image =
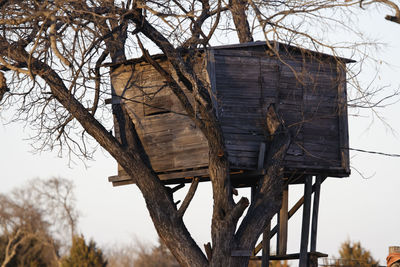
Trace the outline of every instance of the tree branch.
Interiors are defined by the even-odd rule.
[[[246,198],[244,197],[243,196],[231,211],[229,215],[228,221],[229,220],[230,220],[235,224],[237,224],[238,221],[243,214],[245,210],[249,205],[249,200]]]
[[[178,215],[179,217],[183,217],[184,214],[194,196],[198,186],[199,182],[199,178],[194,178],[190,187],[179,209],[178,210]]]
[[[232,15],[235,26],[239,40],[240,43],[252,42],[254,41],[251,33],[249,24],[247,20],[247,16],[246,14],[247,8],[248,10],[246,0],[230,0],[229,3],[230,3],[230,7],[229,9]]]
[[[67,60],[59,50],[57,46],[56,35],[57,35],[56,30],[56,17],[53,15],[52,14],[50,18],[52,23],[52,25],[51,23],[49,34],[50,32],[50,41],[51,47],[54,53],[59,59],[62,63],[68,67],[72,67],[72,63]]]
[[[95,94],[93,102],[93,107],[92,105],[91,111],[92,115],[95,115],[98,106],[100,93],[101,78],[100,75],[100,67],[108,55],[109,54],[107,50],[104,50],[101,55],[96,62],[95,69]]]

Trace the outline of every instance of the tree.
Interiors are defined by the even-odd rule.
[[[334,260],[335,264],[328,264],[325,266],[346,266],[350,267],[354,266],[363,267],[372,267],[379,266],[378,262],[372,256],[370,252],[361,246],[360,242],[352,242],[349,240],[341,244],[339,252],[339,257]]]
[[[104,259],[102,251],[98,248],[97,248],[95,243],[92,239],[87,245],[83,236],[74,236],[72,243],[72,245],[70,250],[70,254],[62,260],[61,265],[63,267],[103,267],[107,266],[107,261]]]
[[[282,161],[291,139],[280,120],[272,122],[281,126],[269,129],[270,138],[266,174],[258,183],[252,204],[244,197],[235,203],[224,140],[207,85],[199,79],[191,56],[195,55],[198,48],[204,48],[217,41],[218,35],[236,35],[240,42],[252,41],[255,34],[260,31],[267,40],[288,42],[318,49],[328,49],[336,55],[336,48],[318,35],[314,36],[308,31],[309,23],[318,20],[318,26],[324,18],[333,23],[340,21],[324,16],[324,12],[345,10],[363,1],[281,1],[231,0],[227,2],[219,0],[179,1],[174,0],[154,1],[115,1],[108,0],[68,1],[2,0],[0,4],[2,30],[0,36],[0,69],[6,73],[0,76],[1,99],[4,107],[18,108],[14,120],[24,120],[38,133],[32,140],[38,149],[54,149],[82,158],[91,158],[93,150],[87,141],[94,140],[114,157],[141,190],[154,225],[160,237],[182,266],[242,266],[248,263],[249,257],[231,257],[231,252],[236,249],[251,250],[267,223],[279,210],[281,204],[282,176]],[[103,63],[108,60],[115,64],[123,62],[128,58],[141,56],[164,77],[170,89],[179,99],[187,114],[208,140],[209,150],[209,170],[213,193],[212,237],[210,255],[206,256],[192,238],[183,221],[184,209],[177,209],[167,189],[152,168],[124,104],[114,109],[123,138],[119,141],[110,133],[107,107],[101,113],[102,103],[111,93],[104,79],[113,74],[113,68],[107,72]],[[173,73],[160,67],[152,58],[149,51],[151,47],[162,53],[179,77],[179,81],[175,79]],[[272,45],[270,50],[277,55],[277,51]],[[183,58],[182,51],[189,55]],[[188,98],[195,99],[193,105]],[[272,120],[280,116],[270,116]]]
[[[74,236],[76,235],[79,213],[76,208],[74,189],[74,185],[72,181],[61,177],[54,177],[49,179],[34,179],[29,182],[29,189],[33,192],[32,197],[34,200],[36,205],[42,209],[46,220],[53,222],[53,225],[51,234],[57,239],[63,242],[59,243],[71,244]],[[61,248],[65,250],[69,247],[68,246],[68,245]]]
[[[0,208],[0,213],[1,229],[0,229],[2,245],[1,253],[2,267],[11,266],[54,266],[58,260],[58,245],[51,237],[49,230],[49,223],[45,221],[41,210],[31,204],[30,193],[24,190],[14,191],[14,199],[3,195],[0,196],[1,201]]]
[[[154,267],[158,266],[163,267],[179,267],[179,263],[178,263],[170,252],[168,248],[160,242],[160,244],[156,247],[155,247],[148,253],[142,249],[138,254],[137,257],[134,262],[134,266],[141,267]]]
[[[58,265],[58,259],[56,254],[54,254],[54,247],[49,237],[37,234],[30,233],[19,229],[16,233],[8,237],[4,236],[1,241],[5,241],[2,253],[2,267],[13,266],[24,267],[22,266],[41,267],[49,267]]]
[[[399,6],[395,1],[387,0],[373,0],[369,1],[366,1],[364,4],[363,1],[360,1],[360,7],[362,7],[374,4],[377,5],[387,6],[388,7],[394,11],[395,11],[395,15],[386,15],[385,18],[387,20],[396,23],[400,24],[400,10]]]
[[[115,244],[109,244],[105,252],[108,262],[108,267],[112,267],[149,266],[180,266],[175,259],[166,247],[161,245],[156,245],[156,246],[145,243],[139,240],[135,240],[128,243],[123,243],[119,242]]]
[[[134,242],[136,243],[129,243],[127,244],[120,242],[113,244],[109,245],[106,249],[104,249],[106,257],[108,262],[107,267],[131,267],[136,259],[138,254],[143,252],[148,254],[147,246],[145,246],[140,243]]]
[[[360,242],[353,242],[347,241],[342,244],[340,249],[339,252],[340,257],[340,261],[343,261],[346,265],[351,266],[378,266],[378,262],[372,257],[370,252],[361,246]]]
[[[46,180],[36,179],[30,180],[26,186],[14,190],[8,195],[0,195],[0,258],[1,266],[54,266],[58,264],[60,248],[67,248],[68,239],[64,238],[63,232],[67,232],[65,228],[67,224],[72,228],[76,226],[78,216],[73,203],[74,198],[72,181],[60,178],[53,178]]]

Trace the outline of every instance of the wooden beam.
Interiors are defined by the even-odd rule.
[[[347,174],[350,174],[349,155],[349,144],[348,123],[347,100],[347,91],[346,84],[347,86],[346,77],[346,72],[345,67],[342,63],[338,63],[337,68],[339,82],[338,89],[338,97],[339,101],[338,102],[339,136],[341,166]]]
[[[270,233],[271,223],[269,223],[263,233],[262,250],[262,258],[261,267],[269,267],[270,255]]]
[[[206,65],[208,76],[205,76],[209,78],[210,89],[209,94],[211,98],[212,103],[215,110],[218,111],[217,88],[216,90],[216,71],[215,50],[213,49],[209,49],[207,55],[207,65]],[[219,117],[219,112],[216,112],[216,116]]]
[[[287,252],[287,247],[288,227],[288,186],[286,186],[283,191],[282,198],[282,205],[279,214],[279,234],[278,247],[277,254],[280,255],[285,255]]]
[[[270,258],[271,261],[282,260],[295,260],[300,258],[300,253],[292,253],[294,254],[278,255],[271,255]],[[308,255],[318,257],[316,258],[324,257],[328,257],[328,254],[326,254],[319,252],[309,252]],[[262,260],[262,257],[258,256],[252,256],[251,255],[250,260],[256,260],[254,261],[261,260]]]
[[[315,253],[316,249],[317,238],[318,218],[319,210],[320,190],[322,181],[324,178],[320,176],[317,176],[316,179],[314,186],[315,186],[315,193],[314,191],[313,205],[312,221],[311,230],[311,246],[310,251]]]
[[[265,155],[266,151],[266,143],[262,142],[260,144],[259,151],[257,169],[257,171],[259,171],[263,170],[264,166]],[[252,204],[255,198],[256,190],[257,189],[255,185],[254,185],[252,186],[251,187],[251,202]]]
[[[253,203],[255,199],[256,190],[256,186],[254,185],[249,189],[251,190],[250,194],[251,192],[250,199],[250,203]]]
[[[308,176],[305,178],[304,191],[304,202],[303,209],[302,230],[301,234],[300,253],[300,258],[299,267],[308,267],[308,246],[310,226],[310,219],[311,205],[312,183],[312,176]]]
[[[278,253],[279,249],[279,246],[280,234],[279,230],[280,226],[280,216],[279,212],[275,215],[277,215],[277,223],[273,230],[275,230],[275,234],[277,235],[276,242],[276,250]],[[269,237],[272,238],[272,237],[273,236]]]

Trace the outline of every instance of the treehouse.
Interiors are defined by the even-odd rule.
[[[300,267],[317,266],[318,258],[328,256],[316,251],[319,200],[321,183],[328,177],[345,177],[350,175],[349,162],[346,83],[345,65],[353,61],[278,43],[253,42],[244,44],[212,47],[197,52],[195,71],[203,83],[207,85],[217,117],[222,129],[229,160],[232,184],[236,187],[253,187],[258,179],[265,174],[264,157],[267,151],[266,116],[267,110],[272,104],[292,136],[292,141],[284,160],[284,184],[281,209],[277,215],[277,226],[264,228],[263,239],[252,251],[237,250],[232,252],[232,257],[248,256],[252,260],[262,260],[262,266],[269,266],[269,260],[287,260],[298,259]],[[135,59],[116,65],[112,65],[112,85],[113,95],[111,101],[115,109],[119,104],[124,104],[135,127],[153,168],[165,184],[180,184],[171,189],[171,194],[196,177],[203,181],[209,179],[208,168],[208,144],[202,133],[188,116],[178,100],[158,71],[141,59]],[[287,254],[288,228],[288,219],[303,206],[300,248],[300,253]],[[304,183],[304,196],[289,210],[288,203],[289,185]],[[131,179],[120,166],[117,175],[108,178],[115,186],[132,183]],[[152,57],[165,69],[173,70],[163,55],[156,55]],[[269,255],[270,240],[277,233],[276,255]],[[189,92],[184,92],[193,104],[193,96]],[[116,126],[115,133],[117,139],[121,137]],[[275,54],[271,51],[270,46],[274,46]],[[262,250],[262,256],[256,256]]]
[[[287,152],[284,165],[285,175],[290,183],[302,182],[305,175],[318,175],[334,177],[345,177],[349,175],[346,81],[345,64],[353,61],[274,42],[280,56],[274,55],[264,41],[244,44],[213,47],[200,51],[197,55],[196,71],[201,80],[208,85],[218,119],[221,124],[230,163],[232,181],[235,186],[251,186],[263,172],[262,160],[265,152],[266,131],[265,126],[266,109],[273,103],[292,136],[292,143]],[[112,82],[113,90],[112,105],[125,104],[153,167],[165,184],[174,184],[190,181],[194,176],[204,180],[208,180],[208,144],[202,133],[187,115],[176,97],[166,85],[165,80],[152,66],[140,59],[133,59],[113,67]],[[116,186],[131,183],[130,177],[119,167],[117,176],[113,176],[108,179]],[[173,69],[162,55],[152,57],[167,69]],[[188,93],[189,100],[193,101],[192,96]],[[119,137],[117,129],[115,135]]]

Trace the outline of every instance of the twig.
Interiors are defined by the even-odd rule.
[[[348,149],[354,151],[362,152],[364,153],[375,154],[384,156],[393,157],[400,157],[400,154],[393,153],[389,153],[374,151],[365,150],[361,149],[351,148],[345,148],[343,149]]]

